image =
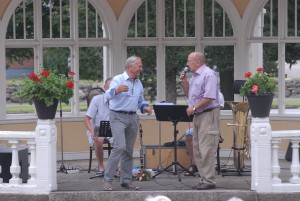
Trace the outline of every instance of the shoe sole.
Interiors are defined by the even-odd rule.
[[[128,186],[125,184],[126,185],[122,184],[121,183],[121,187],[125,189],[128,189],[139,190],[139,187],[138,186],[134,187]]]
[[[201,188],[201,187],[197,185],[198,186],[193,186],[192,189],[195,190],[209,190],[217,188],[214,186],[208,186],[204,188]]]
[[[112,191],[114,189],[105,187],[103,188],[107,191]]]
[[[111,191],[114,190],[110,187],[107,187],[105,186],[106,184],[104,181],[104,189],[107,191]]]

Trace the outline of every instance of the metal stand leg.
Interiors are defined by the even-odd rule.
[[[64,157],[63,159],[64,154],[63,141],[63,129],[62,125],[63,127],[62,122],[62,109],[61,100],[60,102],[60,121],[61,137],[61,162],[62,162],[60,166],[60,169],[56,172],[68,173],[68,171],[65,167],[64,162]]]
[[[222,174],[223,178],[225,176],[251,176],[251,171],[247,171],[243,170],[240,165],[241,161],[241,156],[240,152],[246,149],[244,148],[239,148],[233,147],[231,148],[237,151],[237,160],[238,162],[236,170],[225,170],[221,171],[225,174]],[[244,173],[248,173],[250,172],[250,174],[242,174]]]
[[[163,172],[167,170],[171,167],[173,166],[174,170],[173,175],[178,175],[178,180],[181,181],[180,175],[178,169],[177,165],[178,166],[180,167],[184,170],[188,172],[192,175],[194,176],[195,175],[183,166],[177,161],[177,139],[178,129],[177,131],[176,126],[178,122],[179,121],[171,121],[173,122],[174,132],[174,162],[161,171],[160,171],[155,175],[151,177],[154,178]]]

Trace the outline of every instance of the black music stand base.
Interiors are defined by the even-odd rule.
[[[60,165],[59,171],[58,169],[57,172],[59,173],[63,173],[68,174],[68,171],[65,167],[63,163]]]
[[[105,176],[95,176],[88,178],[90,179],[99,178],[97,177],[102,178]]]
[[[232,149],[236,150],[238,153],[238,168],[237,166],[236,170],[222,170],[222,177],[227,176],[251,176],[251,171],[247,171],[240,167],[240,151],[242,151],[246,149],[244,148],[245,147],[241,148],[240,148],[232,147]],[[247,174],[244,174],[245,173]]]
[[[151,177],[154,178],[165,171],[167,171],[172,165],[174,170],[173,175],[178,175],[178,180],[181,181],[181,178],[179,173],[178,166],[182,168],[185,171],[190,173],[190,175],[195,176],[193,172],[191,172],[186,168],[180,164],[177,160],[177,139],[178,129],[177,131],[176,126],[178,122],[179,121],[171,121],[173,122],[174,132],[174,161],[168,166],[153,176]]]

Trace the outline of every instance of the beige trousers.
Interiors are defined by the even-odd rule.
[[[220,115],[219,108],[216,108],[211,111],[199,114],[194,116],[193,123],[194,128],[193,131],[193,149],[195,161],[200,175],[200,179],[199,183],[206,183],[210,185],[216,185],[215,172],[215,154],[218,146],[220,133],[219,130],[219,125]]]

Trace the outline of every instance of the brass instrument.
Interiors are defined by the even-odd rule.
[[[239,102],[229,101],[225,103],[229,104],[232,110],[234,123],[228,123],[227,126],[234,126],[233,133],[233,144],[232,148],[234,151],[234,162],[235,168],[239,171],[243,170],[244,166],[245,168],[244,161],[245,157],[249,157],[250,145],[250,138],[247,127],[247,123],[248,113],[250,108],[248,103],[246,102]]]

